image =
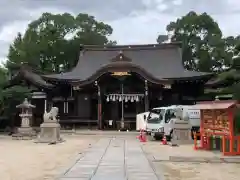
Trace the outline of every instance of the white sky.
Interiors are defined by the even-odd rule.
[[[240,30],[240,23],[238,23],[240,18],[240,0],[201,0],[197,1],[187,0],[133,0],[129,1],[125,0],[120,1],[114,0],[105,0],[103,4],[96,0],[90,0],[86,1],[80,0],[51,0],[13,0],[9,1],[5,0],[0,0],[0,27],[0,62],[5,62],[9,44],[11,43],[18,32],[24,32],[29,22],[39,17],[44,12],[61,13],[68,12],[76,14],[82,12],[94,15],[96,19],[101,20],[109,24],[113,27],[113,33],[111,39],[116,40],[120,44],[139,44],[156,43],[156,39],[159,34],[166,34],[166,25],[171,21],[173,21],[184,15],[191,10],[194,10],[198,12],[208,12],[217,21],[225,36],[232,35],[238,35]]]

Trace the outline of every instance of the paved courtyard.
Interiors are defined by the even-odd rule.
[[[156,180],[160,179],[155,172],[151,165],[151,162],[149,162],[142,149],[139,142],[131,140],[127,140],[126,138],[102,138],[83,155],[63,176],[61,180],[117,180]]]
[[[145,143],[140,143],[136,138],[137,133],[129,132],[120,132],[82,131],[72,135],[61,134],[66,141],[62,143],[54,145],[42,144],[36,144],[32,141],[23,141],[13,140],[8,136],[0,136],[0,179],[7,180],[100,180],[135,180],[133,179],[143,180],[147,179],[154,180],[200,180],[204,179],[209,180],[222,180],[220,179],[237,180],[240,176],[240,159],[235,159],[236,163],[230,162],[234,160],[229,158],[229,163],[225,163],[219,162],[216,158],[222,157],[214,152],[200,151],[193,151],[193,145],[182,145],[178,147],[172,147],[167,145],[163,145],[158,141],[149,141]],[[209,161],[209,158],[213,158],[213,162]]]

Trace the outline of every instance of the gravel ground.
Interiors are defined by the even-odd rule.
[[[171,147],[167,145],[163,145],[159,142],[150,142],[152,141],[146,143],[142,146],[147,155],[153,162],[153,164],[158,174],[163,174],[166,180],[227,180],[235,180],[239,179],[240,175],[240,164],[228,163],[211,163],[189,162],[170,162],[169,159],[170,156],[193,157],[204,157],[208,158],[215,157],[221,157],[221,153],[215,153],[207,151],[197,151],[193,150],[193,145],[184,145],[177,147]],[[154,162],[155,159],[158,162]]]
[[[153,164],[158,171],[160,169],[163,173],[165,180],[238,180],[240,176],[240,164],[220,164],[200,163],[194,163],[164,162],[157,162]]]
[[[11,140],[11,137],[0,137],[0,155],[1,153],[0,162],[0,179],[3,180],[54,180],[56,176],[62,173],[65,168],[69,165],[73,163],[77,155],[82,152],[92,143],[96,142],[99,137],[75,136],[76,137],[70,136],[63,137],[66,141],[60,144],[55,145],[41,144],[37,144],[32,141]]]
[[[68,166],[72,165],[78,155],[86,150],[90,145],[95,143],[102,136],[98,135],[65,135],[63,138],[67,141],[58,145],[36,144],[32,141],[28,141],[12,140],[11,137],[0,136],[0,180],[54,180],[56,176],[64,172],[64,171]],[[240,176],[240,164],[226,163],[215,163],[183,162],[169,162],[169,156],[196,157],[219,157],[222,155],[211,152],[203,151],[193,151],[193,145],[188,145],[176,147],[165,146],[158,142],[150,141],[142,144],[142,147],[151,162],[153,160],[153,165],[156,170],[157,174],[162,174],[165,178],[165,180],[230,180],[237,180]],[[135,139],[135,136],[124,136],[120,138],[125,138]],[[154,162],[155,159],[159,162]],[[112,136],[111,134],[106,136]]]

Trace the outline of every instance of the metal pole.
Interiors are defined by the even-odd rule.
[[[145,111],[146,113],[149,109],[148,95],[148,87],[147,80],[145,80],[145,99],[144,97],[145,104],[144,102],[145,106]]]
[[[97,85],[98,89],[98,116],[99,128],[101,131],[102,127],[102,109],[101,94],[101,90],[99,85]]]
[[[123,93],[123,82],[121,85],[121,101],[122,99],[121,104],[121,108],[122,112],[121,119],[121,129],[125,128],[124,127],[124,106]]]
[[[102,127],[102,109],[101,94],[101,90],[99,85],[97,81],[95,81],[95,86],[97,87],[98,103],[97,110],[98,108],[98,129],[100,129],[101,131]]]

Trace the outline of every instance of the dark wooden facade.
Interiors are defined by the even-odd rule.
[[[33,97],[32,103],[37,105],[38,112],[35,112],[35,119],[41,118],[42,113],[54,106],[59,108],[59,116],[61,124],[65,125],[83,127],[97,127],[101,129],[109,128],[108,120],[113,120],[112,128],[120,128],[135,129],[136,123],[136,114],[142,112],[148,111],[150,108],[175,104],[194,104],[196,98],[204,92],[204,84],[212,75],[207,73],[187,71],[183,68],[179,44],[161,44],[159,45],[146,45],[124,46],[101,47],[97,46],[84,46],[80,54],[80,58],[78,63],[72,71],[60,74],[45,75],[34,72],[30,67],[22,66],[15,77],[11,80],[12,84],[18,83],[17,79],[23,79],[40,90],[45,92],[45,97]]]

